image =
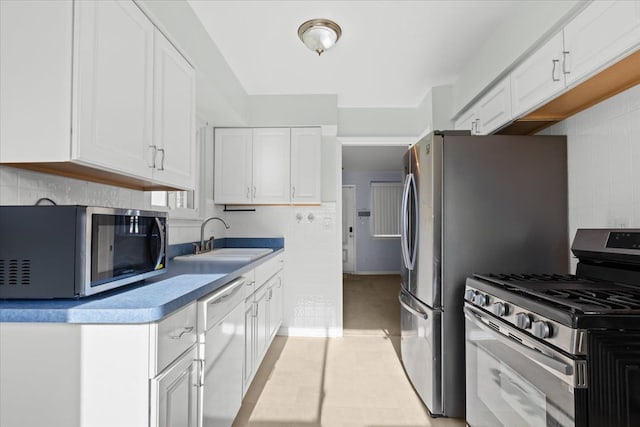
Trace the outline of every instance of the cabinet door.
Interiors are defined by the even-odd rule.
[[[254,373],[255,347],[255,306],[253,296],[245,301],[244,326],[244,356],[243,379],[243,397],[250,385]]]
[[[69,0],[52,2],[14,1],[0,1],[0,162],[68,161],[70,156],[71,130],[69,125],[71,120],[71,96],[73,13],[73,2]]]
[[[280,274],[273,279],[273,283],[270,288],[269,311],[269,324],[270,336],[275,335],[282,323],[283,315],[283,286],[282,275]]]
[[[567,54],[565,68],[567,73],[566,78],[568,86],[610,64],[615,60],[636,49],[640,46],[640,1],[618,1],[600,1],[592,3],[566,26],[564,30],[564,43]]]
[[[565,88],[564,76],[562,68],[563,37],[561,31],[511,72],[511,95],[513,116],[517,117],[540,105]]]
[[[320,203],[321,199],[321,128],[295,128],[291,130],[291,201],[294,203]]]
[[[261,128],[253,130],[253,203],[290,203],[290,128]]]
[[[477,104],[478,123],[476,131],[480,134],[485,135],[489,134],[507,123],[511,120],[511,104],[510,79],[507,77],[493,87],[487,94],[483,96]]]
[[[154,175],[154,181],[164,184],[185,189],[195,189],[195,179],[196,175],[195,160],[195,76],[193,68],[168,40],[157,29],[155,33],[154,78],[154,124],[153,145],[157,148],[156,153]]]
[[[467,111],[454,122],[454,126],[455,130],[470,130],[474,134],[477,123],[476,120],[476,112],[473,108]]]
[[[252,129],[235,129],[219,128],[215,129],[214,168],[214,201],[219,204],[230,203],[251,203],[252,187]]]
[[[196,359],[196,346],[193,347],[152,381],[152,415],[151,426],[162,427],[197,427],[197,400],[198,377]]]
[[[266,284],[262,289],[256,292],[255,302],[256,306],[256,329],[255,358],[254,365],[256,370],[259,367],[268,345],[270,336],[269,321],[269,288]]]
[[[133,1],[123,1],[106,0],[102,1],[80,1],[75,3],[76,12],[75,55],[77,59],[74,72],[75,106],[72,157],[82,163],[93,164],[145,178],[152,176],[150,147],[152,135],[153,79],[153,40],[155,28]]]

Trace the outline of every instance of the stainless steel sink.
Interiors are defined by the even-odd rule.
[[[175,261],[210,262],[249,262],[262,257],[274,251],[273,249],[267,248],[220,248],[212,251],[199,254],[196,254],[180,256],[174,258]]]

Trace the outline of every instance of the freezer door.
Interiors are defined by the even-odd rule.
[[[443,415],[441,363],[441,338],[440,334],[441,312],[433,310],[422,304],[404,289],[401,289],[399,296],[401,307],[401,351],[402,361],[406,372],[415,389],[432,415]]]

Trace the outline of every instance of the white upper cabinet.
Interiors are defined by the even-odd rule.
[[[507,77],[497,84],[477,102],[477,119],[475,129],[476,133],[483,135],[489,134],[510,121],[512,117],[511,112],[511,104],[510,79]]]
[[[69,142],[71,138],[71,115],[73,19],[73,5],[72,1],[38,2],[38,13],[34,13],[34,2],[0,1],[0,162],[23,162],[35,160],[63,161],[69,159]]]
[[[255,128],[253,132],[253,203],[262,204],[289,202],[290,174],[290,128]]]
[[[511,102],[510,81],[507,77],[494,86],[483,96],[457,119],[454,124],[455,130],[470,130],[472,135],[485,135],[490,133],[499,128],[510,121],[512,117],[511,110]]]
[[[565,75],[562,70],[563,64],[563,36],[560,32],[518,66],[511,74],[511,99],[514,116],[524,113],[563,90],[565,85]]]
[[[301,203],[320,203],[321,157],[321,131],[319,127],[311,128],[215,128],[214,191],[214,201],[219,204],[278,204]]]
[[[214,165],[214,198],[216,203],[239,204],[252,203],[252,163],[253,159],[252,146],[252,129],[239,129],[215,128]]]
[[[291,201],[294,203],[320,203],[321,199],[320,188],[321,190],[321,130],[318,126],[311,128],[295,128],[291,129]]]
[[[0,113],[2,145],[0,149],[0,162],[97,181],[143,189],[163,188],[195,189],[195,108],[194,69],[164,37],[133,1],[115,0],[87,1],[61,1],[52,2],[1,2],[0,46],[1,50],[0,89],[2,93]]]
[[[188,188],[195,188],[196,173],[195,159],[195,71],[191,66],[169,41],[157,29],[155,33],[154,100],[154,135],[152,147],[155,156],[154,180],[161,183]]]
[[[564,44],[566,55],[566,62],[565,67],[567,86],[602,68],[623,55],[637,49],[640,45],[640,1],[601,1],[593,2],[564,28]]]
[[[148,147],[152,144],[154,26],[133,2],[126,1],[81,1],[76,3],[76,27],[75,40],[76,44],[75,85],[75,105],[76,131],[73,136],[73,158],[81,162],[111,168],[145,178],[151,178],[153,172],[151,154]]]
[[[457,130],[469,130],[472,134],[476,134],[476,127],[477,123],[476,118],[476,111],[474,108],[470,108],[461,115],[454,123],[454,128]]]

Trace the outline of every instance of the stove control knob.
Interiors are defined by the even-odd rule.
[[[505,304],[501,302],[497,302],[492,305],[492,311],[494,315],[501,317],[508,315],[508,305]]]
[[[482,307],[486,306],[488,303],[488,296],[484,294],[477,292],[472,301],[475,305]]]
[[[529,329],[531,326],[531,317],[530,315],[526,313],[521,312],[516,314],[516,322],[518,327],[522,329]]]
[[[469,289],[465,292],[464,299],[467,301],[472,302],[476,293],[474,290]]]
[[[533,322],[533,335],[537,337],[542,339],[547,338],[551,336],[551,327],[549,323],[544,321],[537,321]]]

